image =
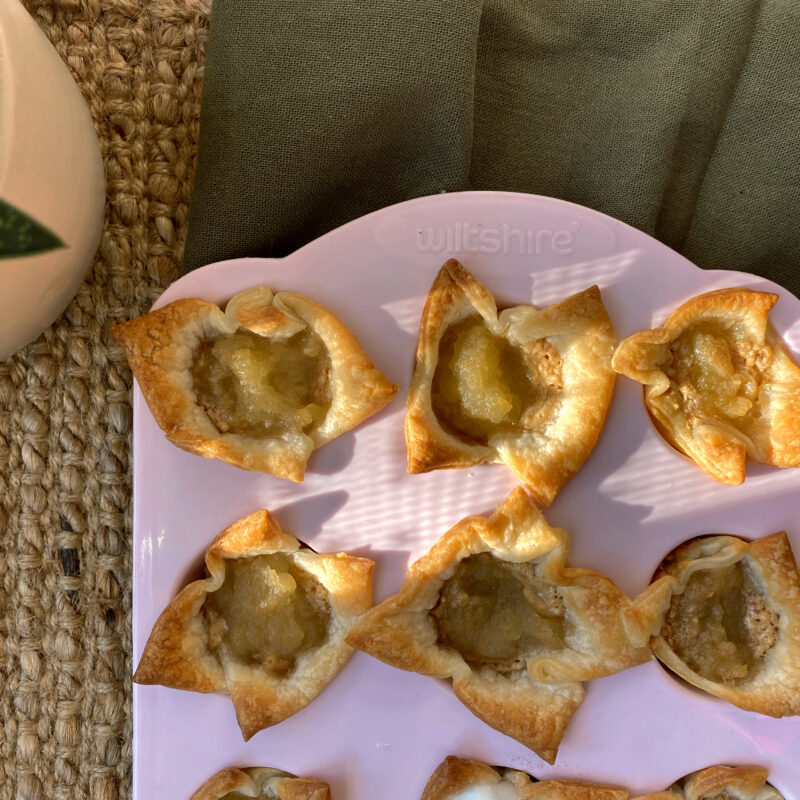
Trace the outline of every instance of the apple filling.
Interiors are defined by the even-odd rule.
[[[486,444],[492,435],[534,428],[552,413],[555,397],[561,388],[561,359],[553,347],[544,338],[523,347],[513,345],[505,339],[490,332],[480,316],[472,316],[448,328],[440,342],[438,360],[432,387],[433,410],[440,422],[453,433],[461,438]]]
[[[563,649],[565,638],[564,604],[556,589],[538,578],[533,564],[518,564],[502,561],[487,553],[471,556],[459,563],[454,573],[442,586],[437,604],[431,611],[438,629],[438,641],[457,650],[470,665],[491,667],[497,671],[506,673],[525,668],[525,657],[541,651],[557,651]]]
[[[243,434],[257,438],[278,435],[292,431],[310,432],[324,421],[331,404],[330,373],[331,367],[329,355],[320,337],[310,329],[305,329],[286,339],[265,338],[244,329],[203,343],[192,364],[193,388],[198,402],[221,433]]]
[[[734,684],[753,677],[778,639],[778,615],[769,609],[764,598],[745,565],[740,561],[727,567],[710,570],[698,570],[691,575],[684,591],[674,597],[665,619],[662,635],[670,647],[693,671],[710,681]]]
[[[755,346],[734,329],[727,328],[720,323],[705,321],[690,327],[671,343],[669,350],[669,362],[664,370],[686,411],[692,416],[702,419],[717,419],[721,416],[731,421],[744,422],[756,403],[763,378],[763,373],[770,365],[772,358],[772,348],[767,345]]]
[[[330,610],[326,591],[315,577],[295,564],[287,554],[275,553],[226,561],[225,581],[218,590],[208,595],[204,606],[211,650],[217,650],[223,646],[236,661],[250,665],[259,665],[278,677],[293,672],[298,655],[318,647],[326,640],[330,618]]]

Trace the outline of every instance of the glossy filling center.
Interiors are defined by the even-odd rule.
[[[480,316],[476,315],[448,328],[440,342],[438,360],[432,387],[433,410],[440,422],[455,435],[484,444],[493,434],[537,428],[552,411],[556,395],[561,388],[561,360],[554,348],[545,339],[520,347],[512,345],[505,339],[490,332]]]
[[[225,583],[218,590],[208,595],[204,608],[208,622],[210,647],[215,650],[223,645],[236,661],[262,667],[277,676],[284,676],[294,670],[297,655],[318,647],[326,640],[330,618],[330,611],[326,590],[313,575],[296,565],[292,559],[282,552],[226,561]]]
[[[477,666],[488,665],[501,672],[510,672],[525,668],[525,657],[540,651],[557,651],[563,648],[565,638],[563,601],[556,589],[538,578],[533,564],[516,564],[499,560],[486,552],[469,557],[460,563],[453,574],[442,586],[437,605],[430,611],[438,627],[438,641],[457,650],[467,663]]]
[[[221,433],[243,434],[257,438],[278,435],[291,431],[308,433],[322,423],[331,405],[330,374],[330,358],[320,337],[308,328],[286,339],[271,339],[243,330],[203,343],[195,357],[192,367],[193,388],[198,402]]]
[[[745,422],[756,402],[763,379],[763,371],[768,368],[772,360],[772,348],[767,345],[755,345],[733,326],[726,327],[719,323],[705,321],[690,327],[671,343],[669,363],[664,370],[680,400],[689,414],[700,419],[727,419],[732,422]]]
[[[727,567],[710,570],[700,570],[692,574],[684,591],[674,597],[666,617],[662,633],[670,648],[692,669],[701,676],[713,682],[735,684],[752,677],[777,641],[778,627],[778,616],[770,610],[744,564],[740,561]]]

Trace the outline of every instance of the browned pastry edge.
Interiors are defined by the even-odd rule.
[[[244,797],[262,797],[261,786],[270,778],[284,778],[276,783],[275,787],[277,800],[331,800],[330,788],[328,784],[313,778],[299,778],[283,771],[272,768],[251,768],[241,769],[230,768],[222,770],[214,775],[193,794],[190,800],[217,800],[232,792],[239,792]]]
[[[480,761],[449,756],[437,766],[427,783],[419,800],[455,800],[457,794],[477,785],[506,783],[514,788],[520,800],[628,800],[628,791],[621,787],[607,786],[589,782],[557,779],[539,781],[521,771],[498,767],[494,768]]]
[[[781,531],[750,542],[731,536],[705,536],[690,540],[672,551],[666,564],[656,572],[654,579],[672,580],[672,596],[683,592],[691,575],[703,564],[705,568],[722,567],[744,560],[762,592],[769,608],[780,615],[778,642],[772,647],[760,669],[753,677],[735,685],[714,682],[699,675],[672,650],[660,632],[651,642],[652,651],[662,663],[690,684],[744,709],[775,717],[800,715],[800,574],[786,533]]]
[[[647,642],[659,626],[670,595],[671,579],[656,582],[634,601],[629,600],[609,578],[591,570],[567,566],[568,536],[564,530],[551,528],[524,490],[518,486],[489,517],[467,516],[436,541],[428,553],[412,564],[402,588],[364,615],[351,629],[347,642],[394,667],[440,678],[452,678],[455,695],[484,722],[519,740],[552,764],[567,724],[585,695],[580,681],[611,674],[651,659]],[[455,649],[439,642],[429,613],[436,603],[442,586],[463,559],[483,551],[508,562],[537,562],[540,578],[558,589],[570,614],[570,639],[562,650],[532,655],[522,669],[506,676],[486,666],[470,666]]]
[[[668,443],[695,463],[712,478],[725,484],[738,485],[744,481],[746,457],[777,467],[800,467],[800,368],[794,361],[785,344],[768,322],[768,315],[779,295],[742,288],[728,288],[708,292],[689,299],[673,311],[661,327],[633,334],[619,344],[612,360],[614,370],[644,385],[644,402],[657,430]],[[754,342],[769,345],[773,354],[772,362],[764,371],[764,382],[771,390],[759,392],[754,424],[747,434],[737,431],[733,424],[692,418],[682,407],[675,411],[665,396],[672,382],[663,370],[668,346],[692,325],[704,319],[725,321],[733,318]]]
[[[414,372],[409,389],[405,428],[408,472],[413,474],[444,468],[464,468],[487,462],[504,463],[514,472],[541,505],[549,505],[561,489],[589,457],[601,433],[609,409],[615,378],[610,361],[615,342],[613,328],[598,287],[593,286],[543,310],[524,305],[505,310],[498,316],[494,298],[456,259],[450,259],[439,271],[428,294],[421,317]],[[474,313],[479,313],[493,333],[508,338],[512,335],[530,343],[544,339],[570,352],[563,368],[565,384],[560,393],[556,416],[543,429],[498,435],[485,445],[459,438],[445,429],[432,408],[432,382],[438,361],[440,340],[450,326]],[[560,436],[559,431],[570,430],[570,436]]]
[[[121,345],[155,421],[173,444],[196,455],[220,459],[245,470],[264,472],[295,481],[302,481],[309,455],[312,451],[358,425],[385,407],[396,394],[397,386],[389,381],[366,355],[352,332],[325,307],[298,294],[284,291],[275,295],[266,287],[253,287],[237,294],[229,302],[224,313],[214,304],[201,299],[180,299],[136,319],[114,326],[112,332]],[[332,395],[331,406],[322,424],[307,435],[298,431],[280,436],[257,438],[244,434],[221,433],[198,403],[192,386],[191,355],[200,342],[235,332],[241,327],[266,337],[279,331],[296,331],[307,327],[321,337],[330,355]]]
[[[318,554],[301,548],[297,539],[283,531],[277,521],[267,510],[253,512],[218,535],[207,550],[205,560],[208,577],[188,585],[173,599],[157,620],[146,644],[133,680],[141,684],[159,684],[173,688],[202,692],[226,692],[230,694],[243,735],[246,740],[260,730],[280,722],[303,708],[317,696],[342,668],[352,654],[352,647],[344,641],[351,624],[371,606],[373,561],[344,554]],[[220,588],[225,580],[225,560],[276,552],[288,553],[317,579],[327,592],[331,615],[328,641],[300,658],[294,672],[286,679],[274,678],[256,667],[222,659],[209,650],[205,623],[200,614],[207,595]]]

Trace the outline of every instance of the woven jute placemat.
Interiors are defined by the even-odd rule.
[[[110,334],[112,324],[143,313],[180,271],[198,134],[202,70],[211,0],[24,0],[26,6],[69,66],[91,109],[103,150],[108,192],[104,233],[96,260],[77,297],[58,321],[32,345],[0,366],[0,800],[115,800],[131,796],[130,631],[131,593],[131,376],[123,356]]]

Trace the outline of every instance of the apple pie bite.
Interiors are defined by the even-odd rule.
[[[352,333],[328,309],[297,293],[274,293],[263,285],[240,292],[229,301],[224,312],[216,304],[200,299],[181,299],[112,329],[121,344],[153,416],[170,441],[189,452],[209,458],[218,458],[243,469],[263,472],[302,482],[310,452],[353,428],[386,406],[398,390],[368,358]]]
[[[653,652],[664,665],[689,683],[744,709],[776,717],[800,714],[800,575],[786,533],[779,532],[748,543],[736,537],[723,535],[696,538],[678,547],[664,560],[655,577],[660,580],[672,580],[672,595],[660,632],[652,641]]]
[[[697,771],[678,781],[669,790],[639,797],[635,800],[784,800],[783,795],[767,782],[768,770],[758,766],[741,766],[735,767],[716,765]]]
[[[414,374],[410,385],[405,426],[409,473],[420,473],[442,468],[467,467],[486,462],[506,464],[541,504],[548,505],[589,456],[600,435],[610,403],[615,376],[610,364],[615,342],[612,325],[596,285],[543,310],[526,304],[498,312],[494,298],[457,260],[451,259],[443,265],[431,288],[422,313]]]
[[[690,299],[672,313],[661,328],[640,332],[624,340],[618,347],[611,362],[616,371],[644,384],[645,404],[659,432],[671,445],[694,461],[703,471],[719,482],[735,485],[744,482],[746,457],[777,467],[800,467],[800,369],[767,319],[779,295],[740,288],[729,288],[710,292]]]
[[[560,780],[538,780],[521,771],[503,768],[494,768],[479,761],[448,756],[436,769],[427,783],[420,800],[628,800],[628,791],[622,787],[606,786],[582,781]]]
[[[523,489],[517,487],[490,517],[468,516],[440,538],[427,554],[413,564],[400,591],[369,611],[351,630],[347,642],[392,666],[439,678],[452,678],[454,693],[481,720],[524,744],[552,764],[568,723],[585,695],[580,681],[608,675],[651,659],[648,643],[668,600],[669,583],[657,582],[635,601],[630,601],[610,579],[594,571],[566,566],[569,536],[564,530],[551,528]]]
[[[188,584],[169,604],[154,625],[133,678],[134,682],[199,692],[229,693],[245,740],[301,710],[319,694],[343,667],[353,650],[344,640],[353,622],[371,606],[372,561],[344,554],[317,554],[283,531],[271,513],[261,510],[238,521],[217,536],[205,554],[206,578]]]
[[[191,800],[244,800],[250,798],[257,800],[331,800],[330,788],[328,784],[312,778],[301,778],[277,769],[276,768],[224,769],[217,773],[192,795]]]

